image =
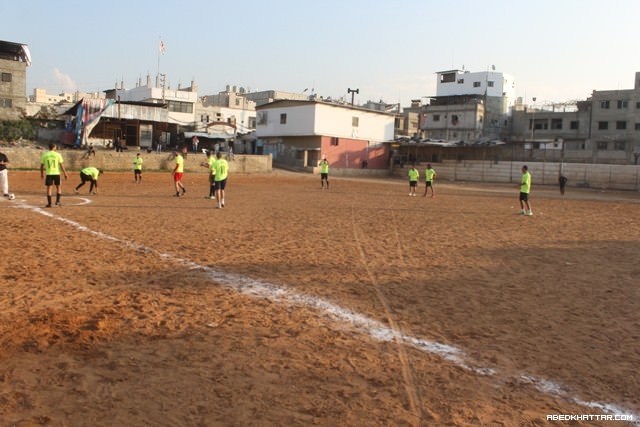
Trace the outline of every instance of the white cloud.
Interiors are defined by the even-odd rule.
[[[68,75],[61,72],[58,68],[53,68],[53,77],[55,84],[59,87],[62,92],[72,92],[77,90],[77,85],[72,78]]]

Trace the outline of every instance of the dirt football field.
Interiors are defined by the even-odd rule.
[[[74,196],[80,173],[74,170],[63,184],[62,207],[45,209],[44,186],[38,171],[9,171],[9,183],[16,200],[0,199],[1,250],[0,275],[0,426],[627,426],[640,424],[640,196],[637,192],[612,192],[571,188],[562,197],[556,187],[537,187],[533,170],[532,217],[519,215],[517,185],[488,185],[436,182],[436,197],[408,197],[408,183],[393,179],[330,179],[330,190],[320,190],[320,176],[277,171],[266,175],[229,175],[224,209],[208,198],[207,175],[187,172],[185,197],[174,197],[171,174],[144,172],[142,184],[134,184],[133,173],[105,173],[99,180],[99,194],[90,196],[87,184]]]

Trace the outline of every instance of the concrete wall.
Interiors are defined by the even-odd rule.
[[[63,157],[65,168],[69,171],[77,171],[88,166],[92,166],[109,171],[126,171],[133,170],[133,159],[138,151],[117,152],[109,150],[97,150],[96,157],[86,158],[84,150],[59,150]],[[46,150],[31,148],[10,148],[0,147],[0,151],[8,156],[10,169],[40,170],[40,157]],[[271,155],[234,155],[234,160],[229,162],[231,173],[267,173],[272,171],[272,160]],[[175,164],[171,153],[152,153],[140,152],[144,160],[143,171],[170,171]],[[195,154],[189,153],[185,161],[185,171],[206,173],[206,169],[199,164],[207,159],[203,154]]]
[[[526,164],[531,172],[534,185],[557,185],[561,164],[546,162],[510,162],[478,161],[446,161],[439,163],[432,163],[439,180],[456,181],[509,183],[517,183],[520,179],[522,165]],[[618,190],[629,190],[640,191],[640,166],[634,165],[610,165],[598,164],[564,163],[562,167],[563,172],[568,179],[567,187],[571,186]],[[394,168],[393,176],[404,179],[407,175],[408,166],[403,168]],[[417,165],[422,175],[427,163],[422,163]]]

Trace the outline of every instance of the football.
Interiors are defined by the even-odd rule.
[[[9,193],[8,198],[10,199],[8,200],[13,200],[15,199],[15,195],[13,193]]]

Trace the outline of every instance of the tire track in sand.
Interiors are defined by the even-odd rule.
[[[404,335],[401,329],[395,320],[388,302],[382,292],[377,279],[375,275],[371,269],[367,260],[367,255],[363,243],[363,237],[364,233],[360,231],[356,222],[355,207],[352,205],[351,210],[353,235],[360,256],[360,260],[374,289],[376,295],[380,303],[383,305],[385,317],[393,333],[393,339],[398,350],[398,356],[400,360],[404,384],[411,411],[417,419],[417,426],[421,425],[424,419],[419,390],[415,382],[412,368],[402,338]],[[398,235],[396,218],[394,213],[393,222],[398,251],[402,254],[403,250],[401,240]]]

